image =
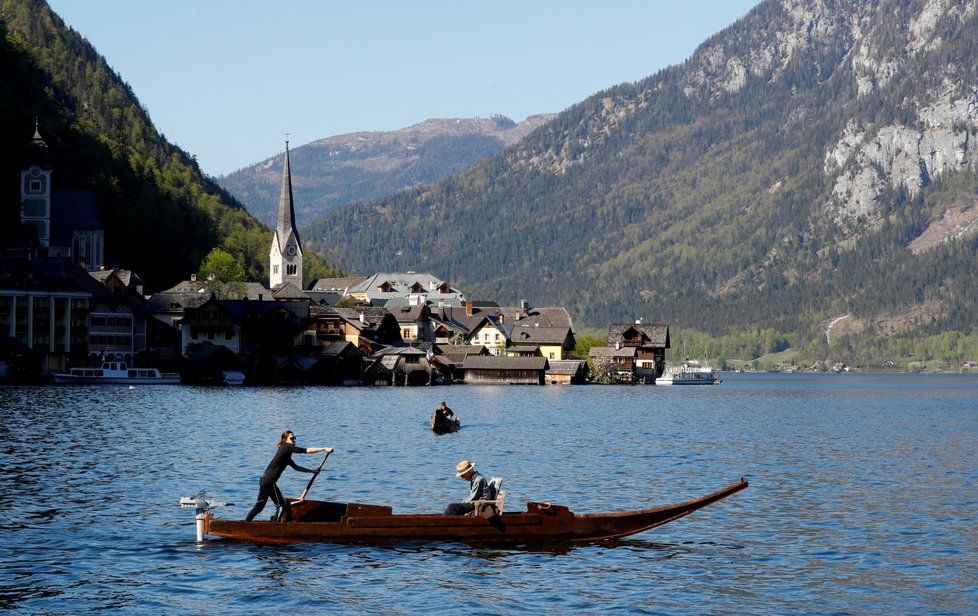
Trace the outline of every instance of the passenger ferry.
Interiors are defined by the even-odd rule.
[[[179,374],[165,373],[161,374],[156,368],[129,368],[125,362],[115,361],[107,361],[102,363],[101,368],[71,368],[68,373],[54,373],[54,382],[59,383],[86,384],[177,384],[181,382]]]
[[[721,381],[712,367],[702,365],[697,361],[686,360],[682,365],[677,368],[667,368],[663,375],[655,380],[655,385],[706,385],[719,384]]]

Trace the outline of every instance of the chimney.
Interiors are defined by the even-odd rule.
[[[465,302],[465,307],[466,315],[471,317],[474,313],[474,302],[470,300]]]
[[[365,324],[365,318],[364,313],[361,312],[359,315],[359,320],[361,324]]]
[[[619,340],[615,342],[615,348],[616,350],[620,350],[621,346],[621,344],[620,340]]]
[[[539,327],[540,324],[539,321],[535,321],[534,323],[534,327]]]
[[[498,319],[498,320],[500,324],[504,324],[505,322],[505,315],[502,313],[500,313]]]
[[[409,294],[409,306],[418,306],[419,304],[419,296],[415,294],[411,294],[410,296]]]
[[[196,282],[197,278],[197,275],[195,274],[191,274],[191,278],[189,279],[193,282]]]
[[[642,324],[642,320],[641,318],[637,318],[635,322],[635,324],[640,325]]]
[[[528,301],[524,299],[525,300],[520,300],[520,310],[524,312],[524,313],[528,313],[530,307]]]

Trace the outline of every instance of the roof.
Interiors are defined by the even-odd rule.
[[[477,326],[484,317],[492,317],[503,323],[514,326],[536,326],[547,328],[568,328],[573,332],[572,322],[569,314],[565,308],[559,307],[530,308],[526,310],[516,307],[500,307],[493,302],[473,302],[473,315],[468,315],[464,307],[445,306],[431,308],[432,317],[447,323],[454,323],[468,331]]]
[[[51,222],[52,230],[102,230],[104,226],[98,209],[94,192],[86,189],[60,189],[51,191]]]
[[[322,355],[331,356],[340,355],[349,347],[356,348],[353,344],[344,340],[338,340],[323,349],[321,353]]]
[[[669,341],[668,324],[621,323],[612,323],[609,327],[608,344],[612,346],[623,341],[623,334],[627,331],[632,328],[642,333],[643,337],[643,345],[670,348]]]
[[[399,347],[389,346],[375,353],[373,357],[394,355],[399,356],[426,356],[427,352],[411,347]]]
[[[416,306],[403,306],[389,310],[395,317],[399,323],[414,323],[420,320],[426,312],[427,306],[423,305]]]
[[[624,347],[617,349],[613,347],[601,347],[595,346],[590,348],[589,353],[589,357],[636,357],[636,347]]]
[[[513,344],[526,345],[540,345],[544,344],[555,345],[563,345],[571,333],[570,329],[566,327],[559,328],[526,326],[518,326],[513,328],[510,339]]]
[[[210,299],[211,293],[207,288],[203,281],[187,280],[179,283],[171,288],[151,296],[147,303],[153,312],[179,312],[186,308],[194,308],[198,307]],[[262,300],[269,300],[273,298],[273,292],[257,282],[240,282],[242,292],[240,295],[232,293],[235,299]]]
[[[284,156],[283,168],[279,199],[276,232],[280,249],[284,250],[291,237],[295,238],[296,243],[301,251],[301,242],[295,224],[295,219],[291,179],[288,140],[286,146]]]
[[[378,273],[349,288],[347,292],[350,294],[357,293],[365,294],[371,301],[387,300],[398,297],[406,297],[412,294],[430,294],[441,293],[445,297],[453,297],[462,295],[460,291],[444,281],[429,273],[406,272],[396,273]],[[383,290],[385,283],[391,289],[387,291]],[[443,288],[447,284],[447,293]]]
[[[127,269],[115,268],[113,269],[105,269],[89,272],[89,275],[93,278],[104,284],[105,281],[114,274],[123,284],[128,287],[132,284],[144,284],[140,277]]]
[[[45,258],[9,257],[0,257],[0,289],[11,290],[82,293],[90,296],[94,288],[106,292],[108,291],[92,279],[83,268],[73,265],[68,258],[49,257]]]
[[[465,357],[462,367],[466,370],[545,370],[548,364],[548,359],[541,357],[520,357],[487,355],[483,356],[479,355],[470,355]]]
[[[292,281],[277,285],[272,291],[272,296],[276,299],[309,299],[309,296],[297,285]]]
[[[335,291],[344,292],[349,288],[361,283],[366,280],[366,277],[339,277],[335,278],[323,278],[315,280],[309,290],[318,292]]]
[[[558,374],[575,375],[587,365],[585,360],[550,360],[547,370],[547,374]]]
[[[345,308],[337,307],[333,309],[335,313],[349,323],[357,327],[364,325],[371,327],[377,327],[389,313],[382,308],[371,307]],[[359,317],[363,315],[364,321],[362,324]]]

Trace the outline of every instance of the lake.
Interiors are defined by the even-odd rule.
[[[0,511],[0,608],[44,613],[113,610],[128,613],[303,610],[389,614],[567,612],[675,613],[736,612],[973,612],[978,596],[974,567],[978,545],[978,377],[947,375],[725,375],[722,385],[709,387],[600,386],[387,388],[205,388],[169,386],[0,387]],[[558,502],[580,513],[659,506],[706,494],[746,475],[751,487],[690,516],[619,542],[505,549],[459,544],[405,544],[384,547],[317,544],[266,546],[215,540],[195,544],[193,511],[179,508],[178,498],[201,491],[238,504],[217,514],[242,518],[255,499],[258,478],[270,459],[282,429],[294,429],[300,446],[335,446],[310,498],[394,505],[395,512],[434,512],[467,495],[467,483],[452,476],[458,460],[471,459],[485,476],[504,476],[508,509],[521,509],[526,500]],[[461,432],[437,437],[428,428],[428,414],[444,399],[463,419]],[[309,476],[287,470],[279,484],[286,496],[298,496]],[[300,465],[317,466],[320,455],[295,456]]]

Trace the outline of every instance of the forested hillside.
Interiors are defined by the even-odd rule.
[[[321,223],[319,237],[308,238],[346,270],[409,269],[439,271],[472,296],[566,304],[581,322],[601,326],[614,320],[644,317],[719,335],[769,330],[790,345],[858,345],[862,341],[947,331],[971,332],[976,318],[978,225],[975,137],[978,133],[978,17],[974,0],[765,0],[740,21],[703,43],[688,61],[633,84],[618,85],[573,107],[507,150],[446,180],[365,205],[337,209]]]
[[[54,188],[89,188],[96,192],[106,231],[106,257],[109,262],[142,272],[151,288],[163,288],[195,271],[202,258],[215,246],[221,246],[240,259],[253,279],[264,280],[271,232],[252,218],[234,198],[202,174],[194,158],[160,136],[130,88],[82,36],[68,27],[42,0],[0,0],[0,35],[0,128],[5,140],[0,159],[6,181],[0,183],[0,233],[9,233],[19,218],[18,176],[25,145],[33,134],[35,118],[51,153]],[[334,272],[318,257],[306,262],[308,279]]]
[[[448,176],[500,151],[552,118],[553,114],[531,116],[519,124],[503,116],[484,118],[431,119],[396,131],[351,133],[322,139],[291,149],[290,155],[298,225],[306,226],[338,205],[385,197],[407,187],[431,182]],[[275,220],[283,154],[275,156],[218,179],[219,183],[242,202],[255,217],[269,225]]]

